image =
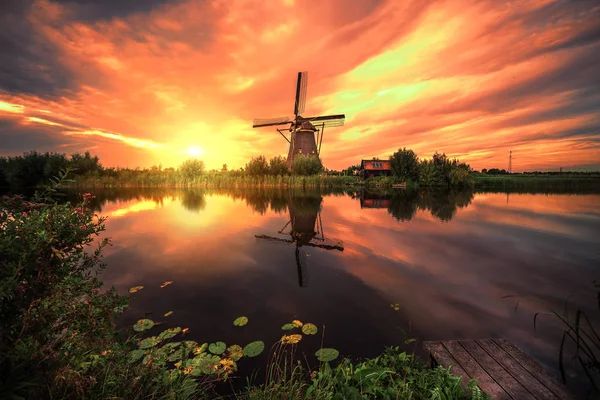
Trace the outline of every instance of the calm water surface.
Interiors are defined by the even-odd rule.
[[[106,249],[104,281],[122,291],[141,284],[146,288],[136,294],[123,320],[129,324],[145,315],[167,323],[159,329],[174,326],[189,327],[189,339],[201,342],[222,340],[229,344],[264,340],[268,347],[281,337],[280,326],[296,318],[325,327],[324,346],[337,348],[343,356],[365,357],[378,355],[386,345],[402,345],[402,330],[420,341],[498,337],[509,339],[549,370],[558,375],[558,351],[562,330],[553,318],[542,318],[534,334],[533,316],[537,311],[562,310],[567,296],[572,307],[585,309],[598,325],[592,281],[600,278],[600,195],[473,193],[436,194],[396,192],[394,197],[361,193],[329,194],[294,191],[230,191],[123,190],[97,193],[97,209],[107,217],[105,234],[113,238],[114,246]],[[312,360],[322,338],[315,336],[301,341],[299,350]],[[568,388],[581,395],[585,380],[577,369],[569,369]],[[240,372],[250,372],[266,363],[265,353],[257,359],[241,361]],[[250,319],[248,326],[233,328],[232,321],[243,314]],[[517,298],[502,298],[508,295],[528,296],[515,311]],[[175,282],[163,289],[158,288],[164,280]],[[161,316],[167,311],[175,312],[167,318]],[[398,312],[389,306],[398,303]],[[422,355],[420,343],[415,350]]]

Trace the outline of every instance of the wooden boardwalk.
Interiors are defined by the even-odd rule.
[[[451,373],[463,377],[462,383],[466,385],[471,378],[477,379],[480,388],[487,392],[493,399],[536,400],[570,400],[574,398],[559,381],[536,362],[525,354],[512,343],[504,339],[484,339],[486,340],[436,341],[424,342],[424,347],[430,354],[430,359],[432,366],[441,365],[445,367],[452,366]]]

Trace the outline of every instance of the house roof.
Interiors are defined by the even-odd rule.
[[[378,170],[390,170],[391,168],[390,161],[388,160],[361,160],[361,169]],[[371,163],[375,163],[373,162],[379,163],[382,165],[380,166],[375,166]]]

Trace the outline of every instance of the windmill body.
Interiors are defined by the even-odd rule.
[[[286,117],[267,119],[254,119],[253,128],[257,128],[271,126],[281,126],[288,125],[289,139],[284,133],[286,129],[277,128],[277,130],[289,144],[288,156],[286,162],[289,169],[294,159],[300,155],[307,156],[316,156],[320,157],[324,128],[330,126],[341,126],[344,124],[345,114],[304,117],[300,115],[305,109],[307,85],[307,72],[299,72],[296,87],[296,94],[293,118]]]

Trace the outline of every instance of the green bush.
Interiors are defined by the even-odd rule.
[[[323,166],[318,156],[306,156],[299,154],[292,161],[291,169],[293,174],[296,175],[306,176],[315,175],[319,173],[323,170]]]
[[[104,219],[95,215],[89,206],[93,196],[85,194],[79,204],[53,204],[49,198],[26,201],[21,197],[3,197],[0,202],[0,318],[0,393],[6,398],[40,399],[45,398],[75,399],[88,398],[113,398],[142,399],[186,393],[190,396],[197,385],[187,377],[166,380],[165,371],[142,364],[130,366],[127,353],[135,347],[132,340],[125,339],[115,328],[116,318],[127,308],[127,297],[117,294],[114,288],[105,291],[97,275],[105,267],[101,260],[103,247],[110,245],[109,239],[94,239],[104,228]],[[96,240],[97,244],[95,251],[87,249]],[[52,187],[44,193],[51,195]],[[193,395],[197,397],[203,392],[198,391]]]
[[[270,175],[279,176],[287,175],[288,173],[288,168],[286,163],[286,159],[280,156],[278,156],[270,159],[269,164],[269,171],[268,171]]]
[[[190,159],[185,161],[178,169],[180,175],[181,175],[185,182],[193,181],[199,178],[205,171],[205,165],[203,161],[194,159]]]
[[[393,175],[397,178],[399,182],[418,181],[419,177],[419,161],[415,152],[409,149],[403,148],[394,153],[390,158],[390,164]]]
[[[254,176],[266,176],[269,172],[269,165],[264,155],[259,155],[261,156],[254,157],[246,164],[245,171],[247,175]]]

